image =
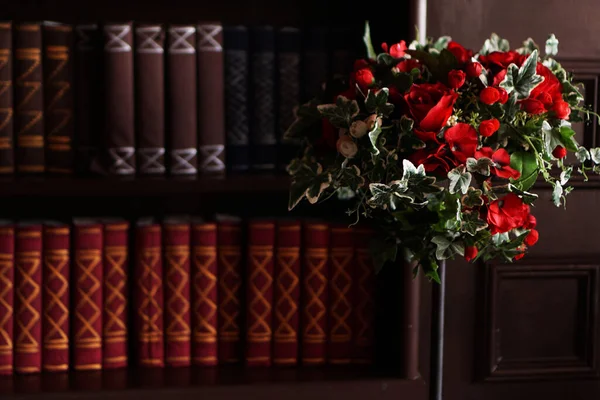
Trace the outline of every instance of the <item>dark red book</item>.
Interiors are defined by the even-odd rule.
[[[248,228],[246,312],[246,364],[250,366],[269,366],[272,362],[272,336],[273,280],[275,236],[275,222],[267,220],[256,220],[250,222]]]
[[[126,367],[128,363],[127,349],[128,343],[127,313],[128,307],[128,275],[127,270],[129,257],[128,250],[129,222],[120,220],[104,221],[103,282],[103,356],[102,361],[103,369],[109,369]]]
[[[163,276],[163,265],[161,245],[161,225],[150,219],[143,219],[138,222],[136,229],[135,242],[136,247],[134,277],[134,300],[135,327],[137,334],[136,347],[139,366],[152,366],[161,367],[165,365],[163,311],[164,307]]]
[[[298,341],[300,298],[300,267],[301,225],[299,221],[283,221],[278,223],[277,230],[277,242],[275,252],[274,281],[273,342],[273,364],[278,365],[296,365],[298,361]]]
[[[354,321],[355,325],[353,343],[354,354],[353,355],[353,363],[365,363],[369,364],[373,362],[374,350],[374,327],[375,305],[374,301],[375,275],[374,267],[369,247],[370,240],[373,235],[372,231],[366,228],[356,228],[354,231],[356,247],[355,262],[356,262],[354,304]]]
[[[14,370],[18,373],[35,373],[41,371],[42,361],[41,343],[42,339],[42,326],[41,322],[42,310],[42,225],[37,223],[21,223],[16,227],[15,248],[15,277],[14,281],[15,295],[15,316],[14,335],[15,339],[14,356]]]
[[[302,280],[303,301],[302,308],[303,312],[302,327],[302,364],[307,365],[317,365],[324,364],[326,360],[328,308],[329,251],[330,235],[328,224],[319,222],[306,222],[303,231],[304,244],[305,245],[303,263],[304,272]]]
[[[9,375],[13,373],[13,354],[14,332],[14,287],[15,267],[14,263],[15,259],[15,238],[14,227],[9,223],[3,223],[0,229],[0,333],[0,375]]]
[[[217,247],[217,227],[216,223],[196,222],[192,224],[191,243],[193,256],[192,261],[192,322],[193,326],[192,341],[192,360],[195,365],[210,366],[218,365],[217,342]]]
[[[352,357],[352,346],[353,322],[352,318],[354,259],[354,234],[352,229],[345,225],[331,226],[330,248],[329,311],[329,327],[327,357],[330,364],[350,364]]]
[[[241,304],[242,274],[242,230],[241,221],[236,218],[223,217],[218,219],[218,280],[219,284],[218,291],[218,351],[220,363],[235,363],[241,361],[241,322],[242,308]]]
[[[190,291],[190,223],[184,219],[173,218],[164,221],[163,226],[164,272],[164,316],[166,349],[165,350],[165,360],[167,366],[189,366],[191,362],[191,338]]]
[[[69,314],[70,308],[69,299],[70,287],[69,283],[70,271],[70,228],[67,224],[55,223],[46,223],[43,232],[43,308],[42,329],[43,345],[42,349],[43,371],[66,371],[69,367]]]
[[[78,370],[100,370],[102,366],[102,334],[103,322],[102,318],[103,298],[103,265],[102,261],[103,241],[103,226],[96,221],[83,219],[75,219],[73,230],[73,252],[74,256],[72,280],[73,292],[73,315],[71,328],[73,344],[73,369]]]
[[[13,116],[14,112],[13,105],[13,60],[12,51],[13,47],[12,38],[12,22],[2,22],[0,25],[0,174],[10,174],[14,172]]]

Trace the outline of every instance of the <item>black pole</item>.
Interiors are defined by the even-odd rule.
[[[442,260],[439,265],[438,273],[441,283],[432,283],[432,301],[431,324],[431,348],[430,371],[430,377],[429,400],[441,400],[443,388],[443,365],[444,343],[444,324],[445,292],[445,283],[446,261]]]

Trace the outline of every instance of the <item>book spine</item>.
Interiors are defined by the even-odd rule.
[[[354,313],[355,333],[353,343],[354,354],[353,355],[353,363],[364,364],[372,364],[374,355],[374,328],[375,304],[374,300],[375,278],[374,268],[372,259],[368,245],[369,241],[373,234],[370,230],[363,228],[358,228],[354,230],[355,232],[355,238],[356,246],[355,250],[356,270],[355,276]]]
[[[36,373],[41,371],[42,357],[41,349],[42,333],[41,317],[42,311],[42,225],[30,225],[28,226],[19,226],[16,231],[15,248],[15,318],[14,335],[15,339],[14,356],[14,370],[18,373]]]
[[[103,357],[102,361],[103,369],[109,369],[126,367],[128,363],[127,347],[128,343],[127,315],[128,303],[128,278],[127,269],[129,257],[128,252],[128,241],[129,223],[125,221],[104,223],[103,282]]]
[[[4,226],[0,228],[0,375],[11,375],[13,372],[14,330],[14,323],[15,289],[14,284],[15,280],[15,234],[13,226]]]
[[[74,150],[73,146],[74,132],[73,73],[73,41],[72,26],[64,24],[45,24],[43,28],[44,52],[43,51],[44,71],[45,130],[46,155],[46,168],[47,172],[58,174],[71,174],[74,170]]]
[[[14,152],[13,135],[14,131],[13,118],[13,66],[12,23],[3,21],[0,25],[0,174],[12,174],[14,171]]]
[[[302,306],[303,311],[302,342],[302,364],[307,365],[323,365],[326,360],[326,349],[328,309],[329,249],[329,228],[328,224],[308,222],[303,232],[305,249],[303,262],[305,272],[302,278],[302,287],[304,302]]]
[[[191,239],[193,255],[193,283],[192,287],[193,311],[192,317],[193,323],[193,364],[203,366],[213,366],[218,364],[217,341],[217,277],[218,273],[217,266],[217,225],[213,223],[199,223],[193,225]]]
[[[251,59],[250,72],[251,82],[250,86],[251,98],[251,128],[250,132],[251,144],[251,163],[253,169],[262,170],[270,170],[275,169],[277,157],[276,144],[277,144],[275,124],[275,92],[274,88],[275,72],[275,35],[272,26],[261,26],[253,29],[250,36],[250,45]]]
[[[137,153],[138,169],[141,174],[154,175],[160,175],[165,173],[165,119],[164,96],[164,29],[162,25],[138,25],[135,30],[136,34],[135,52],[136,106]]]
[[[301,35],[299,28],[289,27],[283,27],[277,33],[277,70],[278,76],[277,85],[278,89],[276,95],[278,107],[277,112],[277,136],[279,148],[279,158],[278,163],[281,170],[285,170],[287,165],[299,150],[300,141],[284,141],[283,136],[286,130],[291,126],[295,119],[295,109],[298,107],[300,99],[300,69]]]
[[[100,370],[102,366],[102,335],[103,323],[102,316],[103,268],[102,261],[103,239],[103,228],[101,224],[91,223],[89,224],[75,224],[73,239],[74,256],[73,275],[73,305],[74,313],[72,325],[73,341],[73,366],[75,370]]]
[[[133,175],[136,171],[135,148],[134,87],[133,68],[133,59],[132,48],[133,44],[132,23],[123,24],[108,24],[103,26],[104,36],[104,51],[105,129],[107,173],[114,175]]]
[[[163,285],[163,264],[161,250],[161,227],[157,223],[146,226],[138,226],[136,232],[135,285],[134,309],[136,314],[137,350],[138,362],[140,366],[150,366],[161,367],[165,366],[164,353],[164,334],[163,311],[164,300]]]
[[[246,319],[246,365],[251,366],[270,366],[272,362],[272,329],[274,251],[275,241],[275,223],[268,221],[253,221],[249,223],[248,234],[249,245],[248,249],[247,280]]]
[[[165,299],[164,317],[165,325],[165,339],[166,343],[165,358],[166,366],[191,366],[191,338],[190,287],[190,225],[186,223],[166,223],[163,227],[163,234],[165,269],[164,279]]]
[[[227,222],[223,221],[218,223],[218,269],[219,273],[218,280],[218,351],[220,364],[241,362],[241,315],[242,273],[241,269],[242,265],[242,237],[241,224],[237,222]]]
[[[354,261],[354,237],[352,229],[347,226],[336,226],[331,228],[330,249],[329,311],[328,360],[330,364],[350,364],[352,357],[352,344],[353,324],[352,317]]]
[[[298,339],[300,299],[300,257],[301,233],[301,225],[299,221],[279,222],[277,229],[277,239],[275,263],[274,289],[273,338],[273,364],[278,365],[296,365],[298,361]]]
[[[74,80],[75,114],[75,137],[77,149],[76,154],[76,168],[79,175],[90,173],[92,160],[97,158],[101,143],[103,124],[103,95],[102,91],[103,83],[102,55],[103,45],[102,33],[97,24],[81,24],[74,27],[75,39]]]
[[[42,352],[43,370],[48,371],[66,371],[69,367],[69,314],[70,306],[69,302],[70,252],[70,228],[67,224],[57,226],[45,226],[43,232],[43,306],[42,330],[43,344]]]
[[[16,168],[18,173],[43,173],[45,169],[44,146],[44,107],[42,61],[41,57],[42,49],[42,37],[40,23],[24,23],[14,25],[14,79],[15,83],[14,100],[15,116],[14,123],[16,142]]]
[[[249,113],[248,109],[249,63],[248,57],[249,45],[248,29],[244,26],[225,26],[224,31],[225,61],[225,85],[226,141],[227,167],[233,171],[241,171],[248,170],[250,165],[249,144]]]
[[[302,81],[301,102],[303,103],[308,101],[315,97],[321,90],[323,84],[327,78],[329,69],[328,38],[328,32],[327,28],[319,27],[310,27],[304,30],[303,43],[301,83]]]
[[[170,173],[174,175],[192,175],[197,173],[197,150],[198,146],[197,129],[197,84],[196,30],[194,26],[180,25],[170,25],[168,33],[168,51],[167,94],[169,113],[169,120],[170,154],[169,163]]]
[[[224,78],[223,35],[223,29],[220,22],[202,22],[197,26],[198,78],[198,100],[199,140],[199,172],[210,174],[221,174],[225,172],[225,119]]]

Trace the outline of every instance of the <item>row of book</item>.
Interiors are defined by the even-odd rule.
[[[299,103],[312,97],[331,73],[344,73],[351,65],[351,42],[342,30],[262,26],[224,26],[219,22],[204,22],[194,25],[115,23],[74,25],[43,21],[39,23],[0,23],[0,174],[70,173],[119,175],[150,174],[194,175],[199,173],[220,174],[230,171],[282,169],[295,153],[296,146],[282,143],[282,134],[294,119],[294,109]]]
[[[75,220],[69,223],[7,222],[0,227],[0,374],[48,371],[114,369],[132,364],[143,366],[210,366],[233,363],[251,366],[371,363],[373,359],[374,333],[374,272],[367,246],[370,231],[321,221],[265,219],[242,220],[234,217],[220,217],[211,222],[186,218],[141,219],[131,223],[125,220]]]

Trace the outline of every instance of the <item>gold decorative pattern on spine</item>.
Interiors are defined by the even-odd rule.
[[[43,110],[28,110],[30,100],[41,90],[41,82],[29,80],[31,75],[38,69],[41,68],[41,55],[40,49],[17,48],[15,51],[15,61],[28,67],[19,75],[15,79],[16,86],[26,91],[26,93],[18,104],[14,104],[19,116],[27,117],[28,122],[15,134],[20,147],[43,147],[43,137],[41,137],[41,141],[37,139],[30,141],[25,140],[22,136],[28,136],[28,132],[36,125],[41,122],[43,115]],[[20,140],[23,140],[23,144],[21,144]],[[16,29],[20,30],[21,26]]]
[[[139,340],[144,343],[151,342],[159,342],[163,340],[163,331],[157,324],[158,320],[162,321],[162,306],[157,302],[156,295],[162,284],[162,277],[155,271],[155,267],[159,261],[161,256],[161,251],[160,247],[151,247],[142,249],[141,254],[142,273],[138,281],[138,285],[140,289],[142,297],[142,301],[138,311],[142,324],[139,336]],[[155,312],[151,314],[147,311],[154,309]],[[163,362],[158,359],[157,362]]]
[[[277,326],[274,335],[274,340],[279,343],[284,343],[288,342],[292,343],[297,341],[297,331],[291,324],[291,319],[298,310],[298,305],[293,298],[293,294],[299,283],[299,278],[293,268],[294,264],[299,261],[300,255],[300,247],[279,247],[277,250],[277,263],[279,270],[276,283],[278,290],[280,296],[276,299],[275,308],[275,318],[277,322]]]
[[[39,284],[33,278],[40,268],[41,262],[41,251],[21,251],[16,254],[16,271],[22,278],[15,290],[16,299],[19,299],[19,307],[17,310],[15,318],[17,326],[21,329],[15,340],[15,353],[37,353],[40,349],[40,345],[31,331],[34,326],[40,321],[40,314],[33,304],[33,301],[37,299],[41,294],[41,289]],[[26,232],[29,233],[35,233],[36,237],[40,237],[42,233],[36,232]],[[23,233],[18,233],[18,237],[29,237]],[[29,316],[25,322],[23,322],[22,315]],[[36,371],[40,370],[36,367]]]
[[[13,308],[12,304],[8,303],[8,296],[13,288],[13,280],[9,277],[10,272],[14,267],[14,256],[9,253],[1,253],[0,256],[0,355],[12,354],[13,348],[13,342],[7,330],[7,326],[13,315]],[[12,369],[12,364],[9,368]]]
[[[194,341],[200,343],[211,343],[216,342],[217,336],[217,328],[212,322],[217,311],[217,305],[210,297],[210,293],[216,288],[217,282],[217,278],[215,274],[210,271],[209,267],[216,262],[217,256],[216,246],[194,246],[194,260],[196,271],[194,282],[195,303],[194,308],[196,312],[197,323],[194,329]],[[207,310],[205,315],[200,312],[203,310]]]
[[[171,245],[165,247],[166,275],[166,284],[171,295],[166,304],[166,309],[172,319],[166,329],[167,341],[189,341],[191,332],[189,324],[185,319],[185,314],[190,311],[189,295],[184,292],[185,287],[189,282],[189,272],[185,270],[184,265],[189,260],[190,250],[189,245]]]
[[[92,297],[101,290],[102,285],[98,278],[94,275],[94,270],[99,267],[101,260],[101,251],[96,249],[81,249],[75,251],[75,265],[78,278],[76,284],[77,292],[80,296],[79,303],[75,305],[75,317],[81,325],[80,329],[75,333],[75,348],[83,348],[92,349],[101,347],[101,334],[94,328],[94,324],[101,318],[101,310]],[[91,310],[91,315],[86,315],[82,314],[82,310]],[[75,366],[81,368],[84,366]]]
[[[218,251],[220,263],[221,274],[219,281],[220,293],[223,294],[219,300],[219,313],[222,318],[222,323],[219,335],[220,339],[224,341],[238,341],[240,334],[240,328],[237,321],[240,305],[239,299],[240,283],[241,278],[238,272],[239,265],[241,258],[240,248],[236,246],[229,246],[221,245]],[[230,314],[229,310],[230,308],[234,310]]]
[[[106,264],[104,265],[105,273],[103,277],[104,283],[104,287],[106,291],[104,301],[104,315],[106,318],[103,322],[103,333],[105,342],[114,343],[121,343],[126,341],[127,335],[126,314],[127,300],[123,292],[127,282],[127,276],[125,270],[125,262],[127,258],[127,246],[118,245],[116,246],[104,246],[104,253]]]
[[[327,287],[327,281],[323,271],[327,263],[328,252],[328,248],[310,248],[306,250],[306,274],[304,278],[304,284],[306,292],[306,304],[304,308],[305,322],[306,323],[303,334],[303,341],[306,343],[324,343],[326,339],[326,332],[319,322],[326,317],[326,307],[321,300],[321,296],[325,291]],[[310,284],[315,282],[316,285]]]
[[[354,254],[352,247],[335,247],[331,249],[331,298],[332,302],[331,307],[331,321],[330,338],[331,342],[350,342],[352,338],[352,329],[349,323],[349,318],[352,312],[352,305],[349,297],[352,285],[352,278],[348,270]]]
[[[44,308],[45,323],[49,324],[51,328],[46,334],[43,340],[44,349],[68,349],[69,338],[67,333],[62,329],[62,325],[69,320],[69,311],[68,306],[63,303],[62,296],[68,293],[69,287],[68,277],[65,273],[69,262],[69,249],[59,249],[57,250],[44,250],[44,266],[48,273],[47,278],[44,284],[45,289]],[[54,289],[52,287],[52,282],[57,282],[59,286]],[[58,312],[58,319],[54,319],[54,313]],[[56,231],[52,231],[53,234],[61,234],[62,232]],[[53,368],[59,368],[55,364]]]
[[[262,246],[252,245],[249,248],[249,255],[251,266],[251,274],[248,281],[249,282],[250,298],[249,311],[254,320],[248,329],[248,338],[250,342],[269,342],[272,336],[271,325],[271,321],[267,319],[271,313],[272,305],[265,297],[266,293],[272,285],[272,277],[266,267],[268,263],[272,261],[273,257],[273,246],[267,245]],[[272,229],[272,225],[264,227]],[[265,282],[259,282],[262,277]]]
[[[58,116],[57,122],[55,126],[49,127],[49,131],[47,134],[49,149],[56,151],[68,151],[71,149],[70,142],[70,137],[64,135],[63,129],[65,128],[72,118],[72,110],[59,107],[60,102],[67,92],[71,90],[71,86],[69,82],[63,79],[69,62],[69,55],[67,46],[46,46],[46,58],[48,62],[48,68],[53,68],[47,76],[46,83],[52,91],[53,95],[46,106],[46,112],[50,115]]]
[[[368,290],[368,282],[370,281],[373,267],[371,257],[368,249],[360,248],[356,248],[356,256],[358,275],[358,302],[356,308],[356,320],[357,328],[355,334],[355,344],[360,345],[366,345],[371,344],[371,340],[370,333],[372,329],[371,322],[372,313],[374,308],[372,294]]]

